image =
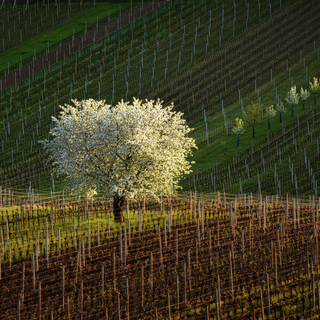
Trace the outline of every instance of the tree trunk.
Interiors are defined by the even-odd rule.
[[[252,127],[253,131],[253,139],[254,137],[254,132],[255,134],[254,127]]]
[[[125,197],[114,196],[113,199],[113,207],[114,221],[117,222],[121,222],[123,219],[123,214],[125,201]]]

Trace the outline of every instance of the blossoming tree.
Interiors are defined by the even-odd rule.
[[[266,110],[266,114],[268,121],[268,129],[270,129],[270,119],[274,117],[275,117],[276,113],[276,111],[273,106],[272,104],[271,106],[267,107]]]
[[[312,84],[310,81],[310,86],[312,93],[313,91],[314,97],[314,102],[316,105],[316,99],[315,95],[317,91],[319,91],[320,88],[318,78],[314,77],[313,78],[314,82]]]
[[[303,110],[305,110],[305,106],[304,101],[307,100],[310,95],[310,93],[306,90],[308,89],[303,90],[303,88],[301,85],[300,96],[303,102]]]
[[[96,101],[92,99],[80,101],[72,100],[75,106],[66,105],[61,107],[60,118],[52,117],[55,125],[50,133],[53,139],[40,141],[49,152],[49,160],[53,160],[53,171],[59,176],[65,176],[67,183],[66,188],[71,191],[84,192],[90,197],[97,193],[97,185],[105,196],[112,196],[114,201],[113,208],[115,222],[121,222],[126,199],[142,196],[150,196],[159,200],[159,195],[166,195],[175,189],[179,189],[178,183],[181,175],[190,173],[191,164],[196,162],[186,160],[186,156],[192,156],[192,148],[197,148],[194,139],[186,136],[192,129],[187,126],[181,112],[172,112],[173,104],[164,108],[159,98],[156,103],[152,100],[142,104],[140,100],[134,98],[133,105],[122,101],[115,106],[105,105],[105,101]]]
[[[283,113],[287,112],[286,108],[283,103],[282,100],[279,100],[279,103],[276,103],[276,111],[280,112],[279,113],[280,119],[280,123],[282,123],[282,115],[281,117],[282,113]]]
[[[260,108],[258,103],[251,102],[244,113],[245,115],[246,123],[250,126],[252,127],[253,137],[254,139],[255,127],[262,117]]]
[[[290,88],[292,89],[287,93],[287,97],[285,99],[287,103],[291,106],[291,116],[294,116],[294,111],[293,106],[297,104],[298,104],[299,100],[299,95],[300,94],[296,93],[296,86]]]
[[[235,121],[236,122],[233,128],[232,127],[232,132],[237,135],[237,148],[239,145],[239,135],[244,133],[244,121],[240,118],[236,118]]]

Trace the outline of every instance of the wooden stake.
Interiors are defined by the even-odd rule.
[[[120,261],[121,263],[123,259],[123,255],[122,242],[122,235],[120,232],[119,239],[119,243],[120,257]]]
[[[127,302],[126,300],[127,304],[126,306],[127,312],[127,320],[129,320],[130,316],[129,315],[130,306],[129,304],[130,300],[129,297],[130,299],[129,294],[129,282],[127,276],[126,279],[126,296]]]
[[[176,300],[178,312],[178,317],[180,317],[179,306],[179,301],[180,303],[179,298],[179,277],[180,276],[176,275]]]
[[[210,261],[210,265],[212,265],[212,251],[211,236],[211,229],[209,229],[208,234],[209,250]]]
[[[206,312],[206,320],[207,320],[211,319],[209,317],[209,307],[207,304],[205,308]]]
[[[184,302],[186,305],[187,299],[187,271],[186,264],[184,261],[183,265],[183,269],[184,281]]]
[[[21,299],[22,304],[24,300],[24,292],[25,276],[25,264],[23,261],[22,268],[22,286]]]
[[[275,249],[274,256],[274,265],[275,279],[276,285],[278,284],[277,273],[277,253]]]
[[[158,225],[158,231],[159,243],[159,247],[160,261],[160,265],[163,266],[162,251],[161,235],[160,229],[160,225]]]
[[[150,255],[150,270],[151,268],[150,273],[150,279],[151,291],[153,291],[153,253],[151,250]]]
[[[69,296],[67,296],[66,299],[67,315],[68,320],[70,319],[70,309],[69,300]]]
[[[175,230],[176,242],[176,264],[178,264],[179,257],[178,256],[178,251],[179,253],[178,248],[178,229]]]
[[[232,295],[233,300],[234,299],[234,295],[233,280],[232,262],[232,255],[230,250],[229,252],[229,261],[230,277],[230,287]]]
[[[46,256],[47,264],[47,268],[49,268],[49,260],[48,245],[48,233],[46,236]]]
[[[241,230],[241,236],[242,250],[242,256],[244,256],[244,230]]]
[[[89,209],[87,214],[88,218],[88,253],[90,256],[91,246],[91,239],[90,224],[90,220]]]
[[[58,253],[60,257],[61,253],[60,246],[61,245],[60,238],[60,228],[58,228]]]
[[[217,277],[217,281],[218,295],[218,306],[220,310],[221,305],[221,301],[220,286],[220,277],[218,273]]]
[[[62,306],[64,309],[65,299],[65,267],[63,264],[62,269]]]
[[[116,258],[114,250],[112,253],[113,267],[113,278],[114,286],[114,290],[116,290]]]
[[[21,318],[21,302],[19,299],[17,305],[18,316],[18,320],[22,319]]]
[[[319,319],[320,317],[320,289],[318,286],[317,290],[318,302],[318,307]]]
[[[268,309],[268,314],[269,316],[271,311],[270,306],[270,287],[269,274],[266,274],[266,290],[267,288],[266,293],[267,297]]]
[[[11,262],[11,249],[10,238],[8,241],[9,258],[9,265],[10,271],[12,266],[11,264],[12,260]]]
[[[78,223],[80,229],[81,227],[81,223],[80,212],[80,208],[78,205]]]
[[[120,305],[120,295],[121,294],[117,293],[117,309],[118,313],[117,311],[118,316],[118,320],[121,320],[121,316]]]
[[[219,243],[219,220],[217,220],[217,249],[218,251]]]
[[[32,265],[33,281],[33,287],[35,290],[36,286],[35,273],[35,268],[36,270],[35,265],[35,254],[32,254]]]
[[[314,273],[312,273],[312,297],[313,311],[315,312],[316,305],[315,296],[315,286],[314,277]]]
[[[99,221],[97,221],[97,246],[99,246]]]
[[[216,287],[216,319],[219,320],[219,296],[218,287]]]
[[[83,236],[81,236],[81,240],[82,252],[82,262],[84,268],[85,266],[85,256],[84,241]],[[81,246],[80,248],[79,254],[80,260],[79,260],[80,262],[80,272],[81,270]]]
[[[102,263],[101,268],[101,294],[103,297],[104,293],[104,266]]]
[[[171,320],[171,314],[170,301],[170,297],[169,290],[167,290],[167,309],[168,319]]]
[[[141,264],[141,306],[144,307],[144,271],[143,264]]]
[[[74,249],[76,249],[76,236],[75,225],[75,221],[73,221],[73,235]]]
[[[165,246],[167,249],[167,240],[166,225],[166,221],[167,220],[163,219],[164,227],[164,234]],[[168,226],[169,224],[169,219],[168,221]]]
[[[260,296],[261,310],[262,320],[264,320],[265,319],[264,314],[263,299],[262,291],[260,288]]]
[[[80,319],[82,320],[83,318],[83,280],[81,280],[80,285]]]
[[[188,268],[188,274],[189,288],[190,293],[192,289],[191,286],[191,274],[190,259],[190,248],[187,252]]]
[[[39,280],[38,285],[38,297],[39,313],[39,319],[41,319],[41,283]]]

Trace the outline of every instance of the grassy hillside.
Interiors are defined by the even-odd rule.
[[[40,2],[31,5],[27,8],[23,5],[19,5],[13,11],[12,6],[7,5],[2,14],[2,28],[0,32],[2,40],[0,52],[2,58],[0,62],[0,73],[3,78],[5,70],[8,74],[8,61],[9,63],[9,72],[19,70],[19,61],[23,67],[33,61],[34,49],[36,53],[35,58],[44,56],[48,53],[68,43],[73,39],[76,40],[94,29],[101,24],[119,17],[121,8],[121,14],[126,14],[131,8],[131,4],[119,2],[116,3],[104,2],[91,3],[78,1],[69,3],[59,1],[57,6],[53,3],[47,2],[44,4]],[[133,8],[140,5],[133,1]]]
[[[107,103],[115,104],[122,99],[130,100],[134,97],[163,99],[166,105],[175,102],[175,109],[184,112],[187,123],[195,129],[192,133],[199,148],[194,156],[194,173],[181,182],[184,189],[189,190],[239,192],[237,191],[306,194],[317,190],[317,107],[312,94],[306,102],[304,111],[301,103],[294,108],[294,117],[290,111],[282,115],[282,124],[278,115],[271,120],[271,127],[268,131],[267,120],[263,118],[256,128],[256,137],[252,139],[252,129],[248,127],[240,138],[240,146],[236,148],[236,138],[231,131],[235,117],[242,117],[246,107],[252,101],[258,101],[262,114],[265,107],[284,99],[291,86],[308,88],[310,78],[317,77],[319,58],[317,41],[319,36],[318,28],[319,6],[317,2],[272,1],[268,4],[239,1],[232,3],[182,0],[159,4],[159,9],[123,27],[119,33],[115,32],[73,55],[66,54],[64,59],[12,87],[2,91],[0,98],[0,109],[2,114],[1,148],[1,185],[23,192],[30,187],[41,192],[51,192],[54,181],[54,192],[63,190],[63,180],[51,176],[51,166],[46,163],[46,155],[37,141],[46,138],[52,125],[51,116],[58,114],[59,105],[70,104],[73,98],[80,100],[84,98],[105,99]],[[76,35],[83,36],[86,22],[90,25],[96,25],[96,15],[109,19],[109,10],[116,8],[113,4],[101,10],[100,4],[80,8],[80,4],[71,3],[72,11],[77,16],[62,19],[61,24],[34,36],[28,42],[17,44],[1,53],[3,70],[7,67],[10,57],[18,57],[22,49],[28,53],[33,46],[46,59],[45,39],[51,39],[50,50],[59,43],[60,27],[71,31],[66,37],[72,37],[74,25]],[[51,4],[46,7],[31,7],[25,10],[26,17],[34,12],[41,20],[41,10],[57,14],[60,8]],[[19,19],[17,12],[10,11],[13,20]]]

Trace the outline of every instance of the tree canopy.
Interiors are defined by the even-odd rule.
[[[116,221],[120,221],[125,199],[143,196],[150,196],[159,200],[159,195],[166,195],[175,189],[179,189],[178,183],[181,176],[193,172],[190,170],[192,162],[186,160],[186,156],[192,156],[192,148],[197,148],[194,139],[186,136],[192,129],[187,126],[181,112],[172,112],[173,104],[164,108],[159,98],[155,104],[153,99],[141,105],[142,101],[134,98],[133,104],[121,101],[114,107],[105,104],[105,100],[97,101],[92,99],[80,101],[72,100],[75,106],[66,105],[61,107],[60,118],[52,117],[55,125],[50,133],[53,139],[40,141],[49,152],[49,160],[53,160],[53,172],[60,176],[65,176],[67,183],[66,188],[73,192],[84,192],[90,197],[97,193],[98,187],[105,196],[112,196],[114,200],[114,212]]]
[[[253,137],[254,139],[254,129],[256,125],[260,120],[262,117],[260,108],[258,103],[251,102],[251,103],[246,109],[245,113],[246,123],[253,128]]]

